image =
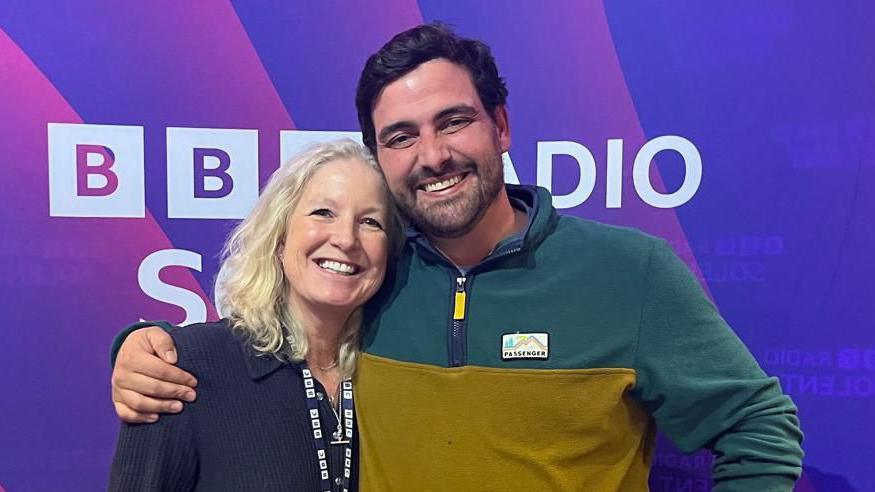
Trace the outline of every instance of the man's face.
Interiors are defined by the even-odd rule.
[[[496,108],[494,121],[483,106],[466,69],[443,59],[436,59],[425,63],[385,87],[378,97],[372,115],[377,139],[377,157],[400,209],[424,233],[439,237],[459,237],[472,229],[499,194],[503,185],[503,164],[501,156],[510,146],[510,136],[504,107]]]

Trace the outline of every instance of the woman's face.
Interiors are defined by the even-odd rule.
[[[327,309],[351,311],[364,303],[376,293],[383,280],[386,268],[389,240],[385,229],[388,225],[388,213],[380,175],[358,159],[345,159],[327,163],[317,170],[305,187],[299,202],[288,218],[287,231],[281,250],[282,264],[289,286],[289,302],[300,308],[308,308],[317,312]]]

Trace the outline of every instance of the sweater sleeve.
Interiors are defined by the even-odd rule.
[[[800,445],[802,438],[795,406],[789,397],[783,394],[777,378],[767,376],[752,355],[719,314],[689,270],[663,241],[655,241],[650,255],[635,363],[637,374],[635,394],[655,420],[658,428],[686,453],[705,447],[715,454],[713,476],[715,492],[746,491],[790,491],[801,472],[802,451]]]
[[[116,334],[111,344],[110,351],[110,357],[111,367],[114,367],[117,356],[121,346],[130,334],[139,329],[153,326],[157,326],[169,332],[172,328],[172,325],[166,321],[142,321],[129,325]]]
[[[185,409],[181,414],[163,416],[158,422],[151,424],[130,424],[122,423],[110,475],[108,491],[188,491],[193,489],[196,483],[198,459],[193,439],[193,432]]]

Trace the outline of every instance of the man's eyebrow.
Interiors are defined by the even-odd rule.
[[[450,116],[460,115],[469,116],[473,116],[477,114],[477,110],[473,107],[469,105],[465,104],[460,104],[445,109],[441,111],[435,116],[434,120],[439,121],[446,118]]]

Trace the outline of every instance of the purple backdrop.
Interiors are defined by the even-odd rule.
[[[30,2],[10,0],[0,4],[0,145],[6,175],[0,182],[0,222],[7,232],[0,244],[0,292],[9,313],[0,350],[0,491],[104,489],[118,426],[109,401],[108,343],[120,327],[138,318],[182,321],[191,311],[154,293],[154,285],[174,285],[196,295],[209,319],[217,316],[211,300],[217,253],[234,219],[171,218],[167,128],[257,129],[257,159],[234,161],[235,169],[250,166],[261,184],[280,163],[282,130],[356,131],[353,90],[364,59],[394,33],[424,21],[444,20],[491,45],[508,84],[513,143],[509,156],[520,182],[537,183],[539,168],[553,166],[552,191],[566,196],[590,179],[572,156],[556,155],[551,163],[538,156],[539,144],[554,141],[574,142],[592,152],[596,184],[587,199],[564,212],[640,228],[667,238],[700,277],[724,315],[770,374],[777,375],[799,406],[805,435],[806,471],[797,491],[874,490],[875,436],[875,255],[875,195],[866,193],[875,183],[875,32],[870,26],[875,7],[870,2],[580,2],[473,2],[464,6],[449,1],[287,2]],[[72,161],[73,150],[49,139],[48,123],[141,127],[145,214],[125,218],[56,212],[55,202],[84,203],[65,187],[50,189],[49,180]],[[670,208],[651,207],[633,182],[633,162],[642,145],[666,134],[689,140],[701,156],[702,180],[691,199]],[[661,442],[651,481],[652,490],[706,490],[711,458],[703,453],[687,458]],[[671,195],[689,178],[690,162],[671,150],[659,153],[649,174],[654,190]],[[171,263],[150,279],[143,259],[164,250],[196,252],[200,268]],[[608,140],[622,140],[622,180],[610,180]],[[607,207],[607,189],[622,184],[622,207]],[[119,152],[115,170],[129,165]],[[120,193],[132,190],[121,177]],[[102,187],[100,179],[79,186]],[[107,216],[121,209],[104,207]]]

